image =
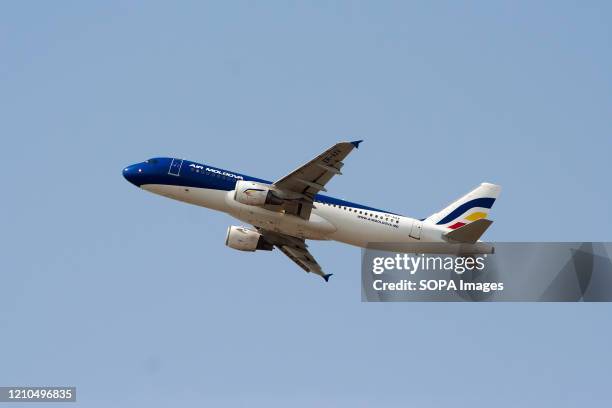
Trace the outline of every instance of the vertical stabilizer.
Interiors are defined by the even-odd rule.
[[[476,188],[452,203],[442,210],[428,217],[425,222],[443,226],[449,229],[453,230],[478,220],[486,218],[493,204],[499,195],[501,186],[489,183],[482,183]]]

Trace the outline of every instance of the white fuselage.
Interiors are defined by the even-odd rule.
[[[444,243],[443,234],[447,231],[439,226],[414,219],[384,212],[316,202],[309,219],[305,220],[299,217],[275,211],[271,211],[266,208],[242,204],[234,200],[234,191],[230,191],[159,184],[148,184],[140,186],[146,190],[170,198],[226,213],[246,223],[269,230],[305,239],[322,240],[333,240],[364,248],[373,243],[396,243],[401,244],[431,242]]]

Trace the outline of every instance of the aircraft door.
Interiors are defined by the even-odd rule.
[[[181,168],[183,161],[182,159],[175,159],[173,158],[171,162],[168,174],[176,176],[179,176]]]
[[[410,234],[409,234],[412,238],[420,240],[422,227],[422,222],[417,220],[415,220],[412,224]]]

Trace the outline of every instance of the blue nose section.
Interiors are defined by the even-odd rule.
[[[135,164],[137,165],[132,165],[124,168],[123,173],[124,178],[131,183],[138,187],[142,186],[143,172],[143,167],[139,164]]]

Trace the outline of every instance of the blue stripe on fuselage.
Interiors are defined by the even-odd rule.
[[[207,165],[189,161],[184,159],[178,176],[167,174],[172,160],[171,158],[156,158],[148,160],[150,163],[142,163],[143,172],[140,181],[140,185],[151,184],[160,184],[173,185],[197,188],[215,189],[219,190],[230,191],[235,189],[236,181],[240,179],[268,184],[272,184],[273,182]],[[343,200],[328,196],[317,194],[315,197],[315,202],[380,212],[396,215],[395,213]]]

